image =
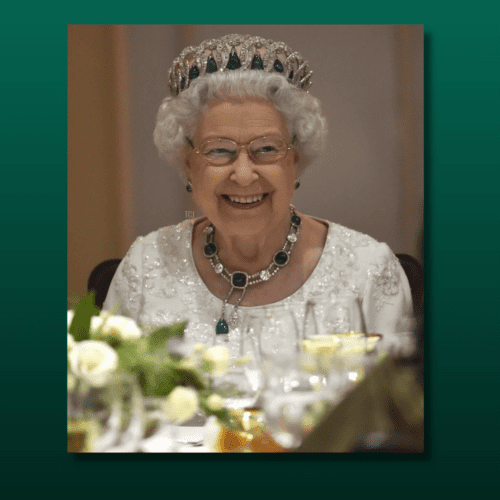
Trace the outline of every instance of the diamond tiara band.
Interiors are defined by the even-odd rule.
[[[184,49],[179,56],[174,60],[169,72],[169,85],[171,93],[175,96],[188,88],[193,80],[199,77],[219,71],[250,70],[260,70],[280,73],[287,79],[290,84],[301,90],[307,90],[311,85],[310,79],[313,71],[308,70],[307,63],[298,52],[293,52],[286,44],[248,35],[229,34],[219,39],[206,40],[196,47],[190,46]]]

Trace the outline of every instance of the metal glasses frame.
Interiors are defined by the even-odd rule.
[[[262,136],[264,137],[259,137],[247,143],[241,144],[235,142],[230,139],[217,138],[215,139],[209,139],[202,142],[198,148],[196,148],[190,139],[186,138],[189,144],[193,149],[195,153],[199,154],[208,164],[218,166],[226,166],[232,164],[239,156],[241,148],[246,148],[249,158],[251,158],[254,163],[261,164],[267,164],[267,162],[261,161],[253,156],[250,151],[250,145],[256,141],[268,138],[276,138],[283,141],[286,146],[286,151],[283,157],[279,161],[284,159],[287,155],[289,150],[293,148],[293,144],[295,136],[290,144],[286,141],[280,137],[272,136]],[[236,153],[232,159],[226,163],[211,163],[207,157],[203,155],[200,151],[203,145],[209,142],[218,140],[231,142],[236,145],[237,150]],[[277,160],[275,160],[268,163],[270,164]]]

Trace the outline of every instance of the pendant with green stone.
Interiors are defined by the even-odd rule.
[[[228,334],[229,330],[228,324],[224,319],[220,319],[216,326],[216,333],[217,335],[224,334]]]

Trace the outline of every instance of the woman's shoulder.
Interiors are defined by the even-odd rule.
[[[190,238],[193,226],[205,218],[199,218],[197,219],[187,219],[176,224],[162,227],[150,232],[146,235],[137,237],[131,246],[131,250],[138,247],[143,247],[149,245],[156,245],[164,240],[169,244],[174,244]]]
[[[325,248],[344,248],[359,251],[365,249],[371,252],[377,250],[384,253],[388,248],[387,244],[380,242],[371,236],[328,220],[314,217],[309,217],[318,223],[322,223],[328,227],[326,243],[325,244]]]
[[[343,275],[349,274],[350,269],[353,273],[360,272],[364,276],[369,269],[390,263],[396,258],[394,254],[387,244],[379,241],[373,237],[361,232],[327,220],[316,219],[320,222],[327,224],[329,228],[321,262],[328,267],[338,269],[342,269]]]
[[[125,263],[140,268],[144,266],[148,268],[165,266],[170,261],[176,262],[187,258],[191,244],[192,227],[196,219],[187,219],[177,224],[163,227],[150,232],[144,236],[137,237],[129,249],[124,259]]]

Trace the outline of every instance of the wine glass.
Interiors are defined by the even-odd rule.
[[[241,364],[235,363],[224,377],[214,381],[218,388],[223,388],[223,384],[233,385],[242,392],[239,396],[226,397],[226,407],[230,409],[232,414],[241,424],[243,431],[226,431],[232,433],[232,439],[241,445],[237,451],[250,450],[255,437],[263,435],[266,426],[265,419],[262,409],[262,393],[264,386],[266,364],[272,363],[285,366],[296,354],[299,332],[296,319],[293,313],[291,305],[275,304],[274,305],[252,308],[246,308],[239,333],[239,359],[245,361]]]
[[[67,422],[68,426],[68,452],[133,452],[137,450],[143,435],[143,403],[142,396],[135,377],[130,374],[117,373],[111,376],[107,383],[101,387],[94,387],[68,373],[68,404]]]
[[[247,312],[247,338],[257,343],[258,354],[261,363],[265,364],[267,360],[273,360],[273,362],[281,362],[285,363],[290,359],[294,358],[298,349],[298,344],[301,339],[301,332],[299,326],[297,311],[304,307],[302,303],[297,304],[290,302],[284,302],[263,306]]]
[[[354,293],[333,294],[329,293],[318,296],[312,300],[317,316],[319,316],[321,326],[323,333],[328,335],[335,334],[340,334],[348,332],[357,332],[364,333],[366,329],[364,318],[359,298]]]
[[[312,335],[308,334],[315,329],[304,327],[304,334],[305,340],[303,344],[304,349],[309,355],[309,365],[317,365],[318,371],[324,375],[326,380],[326,393],[329,400],[335,402],[341,400],[357,383],[363,379],[365,372],[372,368],[376,361],[376,355],[372,353],[374,341],[380,338],[367,335],[367,328],[359,298],[354,293],[347,293],[339,295],[325,294],[317,297],[309,304],[309,314],[319,326],[315,330],[322,329],[322,335]]]
[[[219,377],[213,378],[212,383],[213,387],[222,390],[229,390],[238,391],[237,395],[233,394],[225,397],[226,407],[232,409],[246,409],[254,407],[259,393],[262,387],[262,357],[259,340],[260,323],[252,313],[243,313],[241,325],[235,332],[239,341],[235,347],[235,351],[232,356],[232,362],[226,374]]]
[[[286,448],[298,446],[302,440],[303,428],[302,418],[309,407],[318,400],[319,394],[314,387],[314,377],[318,381],[319,377],[303,373],[299,365],[298,358],[300,343],[303,338],[303,329],[305,324],[314,323],[314,317],[305,314],[304,303],[286,302],[260,307],[248,312],[246,341],[252,344],[257,351],[262,373],[262,391],[260,401],[264,411],[266,426],[276,443]]]
[[[324,396],[323,389],[323,379],[321,374],[305,371],[301,368],[298,355],[286,365],[278,363],[268,367],[266,374],[266,386],[263,396],[263,405],[267,426],[272,437],[279,445],[285,448],[297,448],[302,442],[308,425],[306,420],[309,410],[315,405],[321,402]]]

